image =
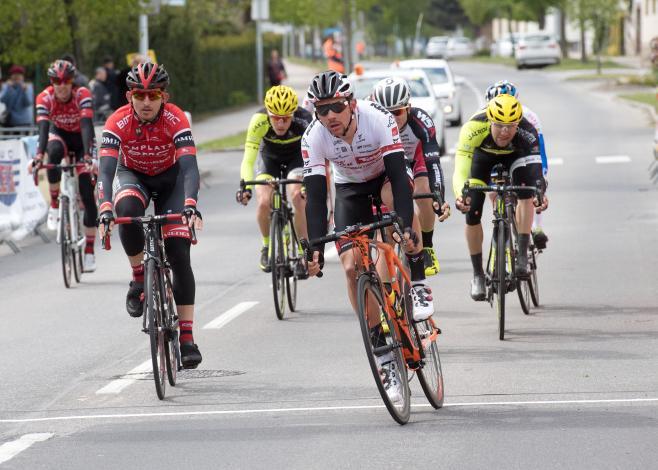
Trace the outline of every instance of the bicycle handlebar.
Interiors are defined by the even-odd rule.
[[[439,191],[436,191],[428,193],[423,193],[413,194],[413,200],[430,198],[438,204],[438,210],[437,215],[442,216],[444,212],[442,207],[445,202],[441,195]]]
[[[44,163],[40,163],[32,169],[34,184],[38,186],[38,172],[41,170],[59,169],[64,170],[79,169],[85,167],[86,163],[79,163],[67,164],[59,163],[61,164]]]
[[[165,214],[163,215],[149,215],[137,217],[118,217],[114,219],[114,224],[117,225],[128,224],[147,225],[151,224],[164,225],[182,223],[182,214]],[[103,240],[103,247],[106,251],[111,249],[109,224],[106,224],[106,231]],[[191,242],[194,246],[197,242],[196,232],[194,227],[190,227],[191,238]]]
[[[244,180],[240,180],[240,187],[242,191],[249,185],[267,185],[274,186],[278,185],[283,186],[290,184],[304,184],[302,180],[292,179],[272,179],[268,180],[250,180],[246,181]]]

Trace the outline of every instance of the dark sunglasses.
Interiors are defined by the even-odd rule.
[[[51,84],[56,85],[68,85],[73,83],[73,79],[72,78],[64,79],[55,78],[51,78]]]
[[[338,101],[340,102],[329,103],[331,104],[317,105],[315,108],[317,114],[321,116],[327,116],[330,111],[334,112],[336,114],[342,113],[349,105],[349,101]]]
[[[391,110],[388,111],[395,116],[399,116],[403,115],[407,108],[405,107],[406,108],[402,108]]]
[[[154,101],[158,100],[162,98],[162,91],[158,90],[154,90],[146,92],[140,91],[132,91],[132,95],[136,100],[140,101],[144,101],[147,95],[150,101]]]

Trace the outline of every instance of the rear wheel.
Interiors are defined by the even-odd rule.
[[[532,302],[535,307],[539,307],[539,290],[537,270],[537,261],[535,249],[531,249],[529,253],[531,273],[528,282],[529,291]]]
[[[76,226],[75,240],[72,240],[71,247],[72,254],[73,260],[73,269],[74,275],[76,282],[80,283],[83,271],[83,249],[77,244],[82,238],[79,210],[74,210],[75,228]]]
[[[61,214],[60,221],[60,242],[63,278],[66,288],[70,288],[74,261],[71,246],[71,225],[69,219],[69,211],[68,207],[69,203],[68,199],[64,198],[60,201],[60,210]]]
[[[148,319],[148,330],[150,339],[152,366],[156,391],[158,398],[162,400],[165,396],[165,390],[166,384],[165,380],[167,365],[166,367],[167,359],[165,349],[165,333],[163,328],[162,307],[162,302],[159,277],[155,260],[149,260],[147,263],[146,272],[145,295]]]
[[[283,227],[280,214],[275,211],[272,215],[270,227],[270,260],[272,280],[273,297],[276,315],[279,320],[283,320],[285,313],[285,284],[287,265],[284,250],[283,233]]]
[[[288,306],[291,312],[294,312],[296,308],[297,286],[297,277],[295,274],[295,268],[299,260],[299,243],[292,221],[288,221],[288,231],[289,235],[285,244],[286,248],[287,261],[286,263],[290,271],[286,277],[286,289]]]
[[[494,279],[497,281],[496,292],[496,305],[498,317],[499,339],[504,340],[505,318],[505,305],[506,283],[506,261],[505,238],[505,225],[503,221],[498,221],[497,234],[496,253]]]
[[[400,424],[407,424],[410,414],[410,392],[406,366],[400,341],[395,332],[395,326],[386,313],[380,288],[374,277],[364,274],[359,277],[357,285],[357,311],[366,353],[378,390],[387,409],[394,420]],[[376,309],[382,320],[376,327],[370,328],[367,316],[367,309],[369,305],[371,309]]]
[[[166,277],[164,295],[167,300],[165,304],[167,308],[165,318],[166,331],[164,349],[165,347],[166,368],[167,376],[170,386],[176,386],[177,374],[180,355],[178,337],[178,320],[176,314],[173,296],[173,291],[168,277]]]

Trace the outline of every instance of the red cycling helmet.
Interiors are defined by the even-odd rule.
[[[163,66],[149,62],[136,65],[131,69],[126,78],[127,87],[131,90],[135,89],[140,90],[159,89],[164,90],[170,83],[168,74]]]
[[[48,69],[47,75],[51,79],[55,79],[64,80],[71,79],[74,77],[76,69],[74,65],[70,62],[65,60],[56,60]]]

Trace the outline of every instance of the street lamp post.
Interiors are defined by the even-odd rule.
[[[269,0],[252,0],[251,7],[251,18],[256,22],[256,50],[257,72],[257,96],[260,103],[263,99],[263,90],[264,86],[263,82],[264,76],[263,65],[263,52],[262,29],[262,21],[269,20]]]

